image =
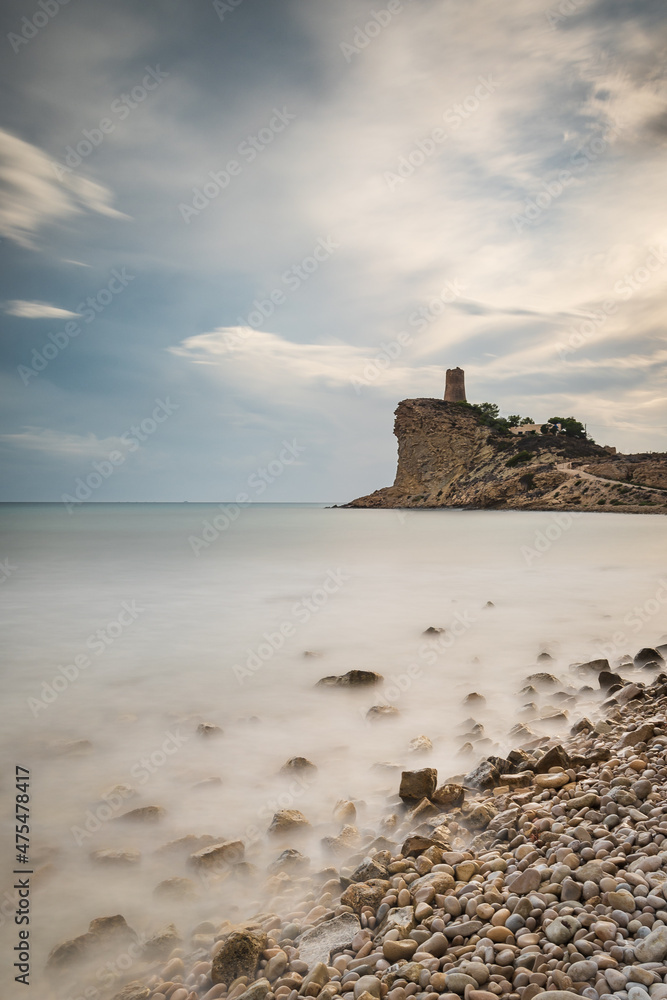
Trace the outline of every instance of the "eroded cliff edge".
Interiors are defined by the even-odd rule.
[[[423,398],[402,400],[395,411],[394,432],[398,440],[398,465],[394,484],[351,502],[346,507],[379,508],[422,508],[455,507],[512,509],[609,510],[667,514],[667,455],[611,455],[605,449],[589,441],[562,436],[540,435],[519,437],[498,432],[483,423],[476,411],[457,403]]]

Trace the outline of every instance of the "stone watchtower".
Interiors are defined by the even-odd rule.
[[[459,367],[446,370],[446,382],[444,400],[448,402],[466,402],[466,398],[464,376],[464,371]]]

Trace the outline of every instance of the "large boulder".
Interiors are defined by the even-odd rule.
[[[424,798],[430,799],[436,789],[437,783],[437,770],[434,768],[424,768],[419,770],[402,772],[399,791],[399,795],[403,800],[414,801],[420,801]]]
[[[231,932],[213,959],[211,974],[213,984],[222,983],[230,984],[240,976],[247,976],[250,980],[254,977],[263,950],[267,948],[268,940],[266,933],[257,927],[245,927]]]
[[[664,659],[658,649],[650,647],[644,647],[636,653],[633,659],[635,666],[642,667],[651,662],[656,662],[660,665],[664,664]]]

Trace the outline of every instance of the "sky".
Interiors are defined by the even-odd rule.
[[[392,483],[397,459],[392,413],[401,398],[443,396],[446,368],[464,367],[469,401],[495,401],[504,414],[577,416],[597,441],[627,451],[667,451],[666,363],[667,202],[667,11],[662,0],[461,0],[203,0],[187,3],[170,0],[4,0],[2,15],[0,155],[0,461],[0,501],[59,501],[71,496],[92,501],[345,501]]]

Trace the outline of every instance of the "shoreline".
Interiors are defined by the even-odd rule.
[[[583,685],[590,680],[610,695],[598,706],[599,721],[578,720],[566,739],[544,736],[521,741],[523,727],[515,729],[517,747],[504,758],[490,756],[465,774],[439,780],[433,768],[391,774],[396,793],[387,802],[388,814],[377,830],[356,830],[354,803],[337,803],[341,834],[330,840],[331,864],[313,873],[297,848],[302,815],[292,809],[278,811],[271,826],[281,832],[275,849],[285,848],[269,869],[260,913],[240,923],[205,921],[191,929],[188,945],[173,926],[140,945],[122,916],[99,919],[84,937],[93,950],[132,941],[138,955],[131,972],[95,995],[104,1000],[295,1000],[300,996],[332,1000],[437,1000],[533,999],[546,989],[552,1000],[567,1000],[562,991],[594,1000],[667,1000],[667,732],[663,735],[667,696],[667,673],[651,678],[643,664],[624,662],[634,677],[622,681],[601,659],[580,666]],[[240,843],[200,847],[202,878],[212,891],[221,891],[227,879],[242,881],[251,873]],[[49,976],[56,997],[86,997],[87,973],[71,962],[73,950],[60,944],[51,954]],[[186,889],[185,879],[171,879],[173,891]],[[657,666],[665,669],[662,646]]]

